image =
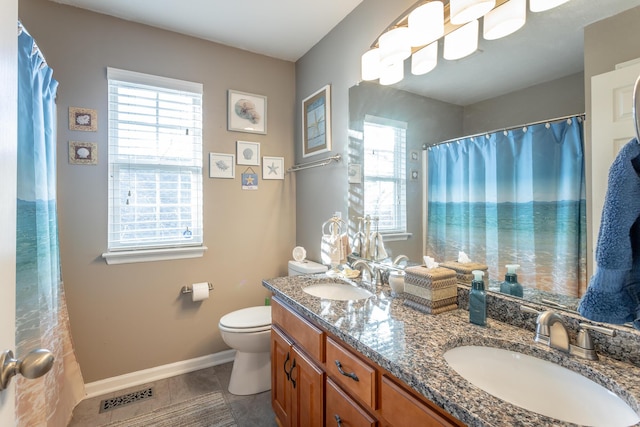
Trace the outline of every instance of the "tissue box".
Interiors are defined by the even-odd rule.
[[[432,314],[436,314],[457,309],[457,283],[456,272],[448,268],[439,267],[430,269],[422,266],[416,267],[409,267],[405,269],[405,276],[404,305],[411,307],[425,313]]]
[[[488,266],[484,264],[472,262],[466,263],[462,263],[455,261],[449,261],[441,263],[440,262],[440,266],[450,269],[456,272],[457,283],[469,286],[473,280],[473,276],[472,271],[479,270],[484,272],[484,277],[485,283],[488,279]]]

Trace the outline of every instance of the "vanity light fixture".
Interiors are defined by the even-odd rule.
[[[425,74],[432,70],[436,67],[438,58],[438,42],[435,41],[430,44],[417,51],[412,55],[411,62],[411,70],[412,74],[417,75]]]
[[[440,38],[444,35],[444,3],[441,1],[431,1],[420,6],[411,12],[408,16],[408,26],[410,33],[412,46],[424,46],[432,43]]]
[[[479,18],[483,17],[483,35],[486,40],[494,40],[511,34],[524,26],[526,19],[526,0],[419,0],[392,23],[361,58],[362,80],[373,80],[380,79],[380,84],[393,84],[402,80],[404,72],[403,61],[412,55],[411,70],[413,74],[424,74],[434,69],[437,63],[437,42],[444,36],[444,58],[450,60],[460,59],[476,51],[478,47]],[[529,11],[540,12],[560,5],[570,0],[529,0]]]
[[[381,75],[381,70],[382,66],[380,60],[380,48],[373,48],[366,52],[362,55],[361,60],[362,79],[367,81],[379,79]]]
[[[478,37],[479,23],[477,19],[475,19],[445,36],[444,41],[444,47],[443,58],[449,60],[457,60],[469,55],[477,50],[478,46]]]
[[[496,0],[450,0],[450,20],[452,24],[459,25],[471,22],[483,16],[495,7],[496,3]]]
[[[407,58],[411,55],[411,45],[409,31],[408,27],[397,27],[381,35],[379,39],[380,59],[381,63],[388,66],[394,64]]]
[[[506,36],[513,33],[522,27],[526,21],[526,0],[510,0],[505,3],[493,9],[484,16],[483,25],[483,35],[485,40],[495,40]]]
[[[540,12],[548,10],[556,7],[569,1],[570,0],[530,0],[530,4],[529,7],[532,12]]]
[[[391,85],[397,83],[403,79],[404,75],[404,61],[399,61],[389,65],[382,65],[381,70],[379,82],[382,85]]]

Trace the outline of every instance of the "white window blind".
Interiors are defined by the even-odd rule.
[[[172,248],[203,245],[202,149],[202,84],[195,83],[121,70],[108,67],[109,117],[109,186],[108,251]]]
[[[389,119],[367,115],[364,124],[364,206],[366,214],[379,218],[378,225],[378,231],[389,234],[406,233],[407,229],[406,210],[406,123]]]

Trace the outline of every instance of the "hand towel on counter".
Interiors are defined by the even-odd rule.
[[[592,277],[586,292],[580,301],[578,310],[585,318],[596,321],[617,324],[632,322],[636,328],[640,330],[640,145],[635,137],[623,147],[610,168],[607,188],[596,249],[596,271]]]

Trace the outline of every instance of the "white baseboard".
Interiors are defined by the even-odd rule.
[[[230,362],[234,360],[235,354],[235,350],[227,350],[202,357],[182,361],[134,372],[123,375],[85,384],[86,398],[90,398],[135,386],[198,370]]]

